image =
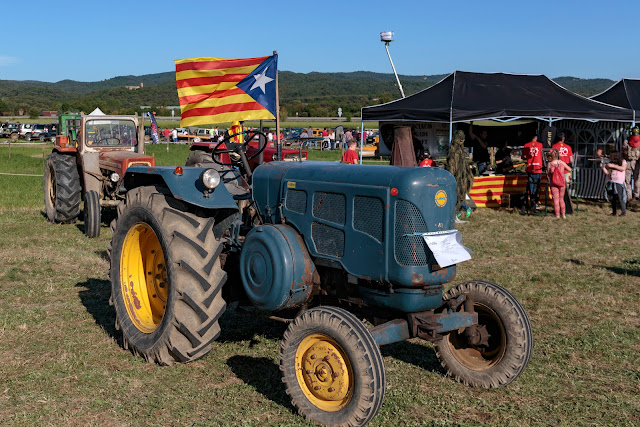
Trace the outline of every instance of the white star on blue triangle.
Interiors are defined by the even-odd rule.
[[[276,114],[276,88],[277,58],[277,54],[269,57],[265,60],[241,81],[236,86],[243,90],[257,102],[259,103],[275,116]]]

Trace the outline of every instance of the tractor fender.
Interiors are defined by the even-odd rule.
[[[212,190],[207,189],[202,182],[202,174],[208,169],[197,167],[160,167],[134,166],[128,168],[123,179],[124,191],[129,191],[137,187],[153,185],[162,185],[167,187],[173,197],[184,202],[207,209],[229,209],[238,210],[237,204],[223,183]]]
[[[99,153],[92,153],[86,152],[81,156],[82,160],[82,168],[84,187],[84,192],[95,191],[99,195],[101,195],[102,182],[100,178],[101,176],[99,165]]]

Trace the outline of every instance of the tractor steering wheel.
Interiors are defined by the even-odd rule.
[[[267,147],[267,135],[260,131],[254,130],[245,130],[245,131],[230,135],[219,141],[212,151],[212,157],[214,162],[223,166],[233,166],[237,163],[244,163],[241,158],[245,157],[247,163],[257,157]],[[240,155],[236,161],[232,159],[231,163],[226,163],[219,160],[216,155],[226,153]],[[256,139],[257,138],[259,146],[256,153],[249,157],[245,156],[250,142]],[[244,142],[240,144],[231,142],[231,139],[239,135],[244,135]],[[261,145],[259,136],[262,136],[263,143]],[[221,148],[219,147],[224,144],[227,148]]]

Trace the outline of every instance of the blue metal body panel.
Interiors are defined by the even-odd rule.
[[[410,228],[399,222],[398,203],[411,207],[410,219],[421,223],[421,232],[432,232],[452,229],[456,199],[456,182],[451,174],[441,168],[414,168],[387,166],[349,165],[327,162],[308,162],[303,163],[293,162],[270,162],[255,169],[253,195],[257,207],[268,223],[280,223],[284,221],[298,230],[303,237],[312,257],[326,259],[340,263],[347,272],[361,279],[403,287],[419,287],[446,283],[455,277],[455,266],[440,268],[426,245],[418,240],[418,244],[425,246],[426,259],[418,265],[407,265],[407,259],[411,259],[411,252],[400,260],[397,252],[396,241],[413,232]],[[380,213],[372,216],[370,221],[381,221],[382,233],[376,236],[362,230],[366,225],[358,224],[358,219],[371,214],[365,210],[356,211],[356,203],[363,198],[369,200],[378,200],[381,207]],[[318,194],[331,194],[333,198],[343,198],[345,212],[330,218],[322,210]],[[333,253],[325,248],[319,248],[321,241],[313,236],[314,228],[331,231],[333,239],[338,241],[337,250]],[[294,208],[289,202],[289,194],[293,191],[300,200]],[[424,296],[419,296],[412,306],[424,306]]]
[[[167,186],[172,194],[175,198],[200,207],[211,209],[238,209],[237,204],[229,193],[225,186],[221,184],[213,190],[208,190],[202,182],[201,176],[206,169],[195,167],[183,167],[183,175],[175,175],[175,167],[155,167],[135,166],[127,169],[124,179],[124,185],[127,190],[140,186],[161,183]]]
[[[292,228],[285,224],[257,226],[247,234],[242,250],[240,261],[240,271],[244,288],[251,302],[258,308],[271,311],[299,306],[305,303],[311,295],[315,273],[315,267],[298,233]]]
[[[360,294],[365,302],[371,305],[382,307],[389,307],[407,313],[419,312],[423,311],[432,310],[439,307],[442,303],[442,285],[428,286],[427,289],[395,288],[392,292],[379,290],[361,286],[359,288]]]

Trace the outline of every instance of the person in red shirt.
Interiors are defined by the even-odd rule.
[[[542,152],[542,144],[537,141],[537,135],[534,135],[531,141],[525,144],[522,153],[522,158],[527,162],[526,171],[528,176],[527,191],[528,200],[525,200],[521,209],[521,214],[525,214],[525,211],[535,212],[538,199],[538,192],[541,178],[543,161]]]
[[[420,167],[432,167],[434,163],[434,162],[431,158],[431,157],[430,153],[428,149],[425,149],[425,150],[422,156],[421,155],[421,160],[419,164]]]
[[[169,138],[171,131],[167,128],[166,127],[163,131],[163,135],[166,143],[170,142],[169,141]]]
[[[357,151],[356,153],[356,148],[357,144],[356,144],[355,140],[351,140],[348,145],[348,149],[344,152],[342,159],[342,163],[351,164],[359,164],[359,157]]]
[[[551,148],[558,150],[560,158],[559,159],[570,167],[572,166],[573,156],[572,148],[567,144],[565,142],[565,136],[564,132],[560,132],[556,137],[556,142]],[[567,190],[564,194],[564,200],[566,207],[566,214],[572,214],[573,212],[569,193]],[[570,173],[565,169],[564,174],[565,180],[568,184],[570,180]]]
[[[557,136],[557,141],[552,147],[552,149],[557,149],[560,156],[559,160],[570,166],[572,165],[573,155],[572,149],[569,145],[565,143],[565,134],[561,131]],[[565,172],[565,179],[568,180],[569,176],[568,177],[569,172],[565,169],[564,174]]]

